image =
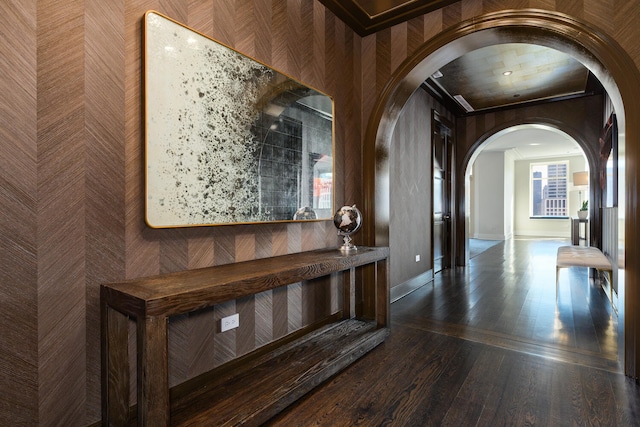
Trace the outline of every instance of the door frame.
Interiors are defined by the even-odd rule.
[[[439,127],[446,127],[450,133],[449,138],[445,138],[444,146],[445,172],[443,194],[443,221],[445,230],[442,241],[442,261],[441,269],[436,271],[435,248],[435,220],[434,216],[435,212],[435,191],[432,192],[431,248],[433,273],[435,274],[445,269],[451,268],[455,263],[455,228],[456,222],[453,214],[454,210],[455,190],[455,160],[454,156],[455,132],[455,126],[450,120],[438,113],[437,109],[432,109],[431,119],[432,139],[431,137],[432,151],[432,190],[434,187],[435,175],[434,171],[435,167],[435,136]]]

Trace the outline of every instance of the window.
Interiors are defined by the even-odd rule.
[[[568,161],[553,163],[532,163],[530,167],[530,173],[531,217],[568,217],[568,196],[567,192],[568,184]]]

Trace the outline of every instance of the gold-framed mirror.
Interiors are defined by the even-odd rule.
[[[144,15],[145,146],[146,222],[150,227],[161,228],[331,219],[333,214],[333,101],[330,97],[153,10]]]

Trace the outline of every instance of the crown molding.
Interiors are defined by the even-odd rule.
[[[458,2],[458,0],[407,1],[400,5],[374,15],[368,13],[365,7],[361,4],[363,0],[321,0],[319,1],[358,34],[363,37],[419,16]]]

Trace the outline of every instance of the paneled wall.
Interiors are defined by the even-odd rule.
[[[390,232],[389,245],[391,250],[390,263],[391,288],[401,285],[433,269],[431,240],[432,202],[432,111],[436,110],[442,116],[454,121],[453,115],[423,89],[418,89],[411,97],[404,107],[394,130],[390,153],[390,168],[392,172],[390,178]],[[417,285],[423,285],[425,281],[422,277]],[[416,262],[416,255],[420,255],[420,260]],[[392,290],[392,296],[396,293]]]
[[[337,111],[349,112],[356,109],[353,85],[331,76],[353,76],[352,61],[344,59],[353,57],[352,32],[312,1],[201,1],[197,2],[127,2],[125,43],[130,43],[124,50],[127,121],[125,125],[125,234],[126,244],[125,275],[132,277],[234,262],[330,246],[337,243],[333,224],[327,221],[304,224],[240,226],[176,230],[149,230],[141,221],[143,206],[141,169],[135,166],[143,162],[141,117],[140,54],[140,19],[146,10],[154,9],[267,64],[334,97]],[[170,384],[176,384],[313,322],[335,309],[336,302],[328,288],[314,283],[293,285],[287,288],[220,305],[211,310],[174,319],[169,328],[170,360]],[[357,183],[344,184],[341,177],[344,167],[358,157],[358,150],[349,152],[345,146],[345,125],[339,118],[336,122],[336,203],[355,192]],[[216,333],[216,320],[236,312],[240,313],[240,328],[223,334]]]
[[[0,4],[0,24],[4,29],[0,46],[2,76],[0,200],[2,268],[0,324],[3,344],[0,351],[0,425],[84,425],[100,420],[100,366],[99,283],[338,245],[333,222],[154,230],[144,226],[144,209],[141,20],[146,10],[157,10],[335,97],[337,118],[335,125],[335,203],[361,203],[360,144],[345,144],[360,139],[359,98],[354,33],[316,1],[156,1],[86,2],[78,0],[65,2],[44,1]],[[171,382],[175,384],[324,317],[338,309],[337,282],[332,278],[229,302],[208,311],[173,319],[170,326]],[[227,334],[216,334],[216,319],[239,311],[242,327]],[[345,183],[345,169],[351,180]]]
[[[108,2],[30,0],[0,3],[0,84],[3,92],[0,98],[0,249],[0,328],[3,337],[0,352],[0,425],[87,425],[100,419],[99,311],[98,290],[100,283],[287,253],[334,245],[338,242],[331,222],[283,225],[233,226],[191,229],[151,230],[143,222],[143,157],[141,17],[152,8],[219,40],[333,96],[336,103],[336,203],[365,205],[363,186],[362,137],[372,109],[395,69],[425,41],[452,25],[481,14],[504,9],[534,7],[558,10],[591,22],[614,37],[640,65],[638,0],[625,2],[524,0],[463,0],[445,8],[362,39],[315,0],[125,0]],[[171,329],[173,382],[192,376],[212,363],[219,363],[318,318],[317,301],[327,302],[327,292],[312,285],[238,301],[174,322]],[[250,326],[224,338],[214,336],[210,319],[237,310]]]
[[[37,24],[35,2],[21,2],[19,6],[0,3],[0,58],[0,155],[0,387],[0,424],[26,425],[35,423],[38,411],[38,374],[39,368],[38,345],[38,316],[37,203],[37,119],[37,36],[35,31]],[[84,338],[80,337],[78,344],[83,345]]]

